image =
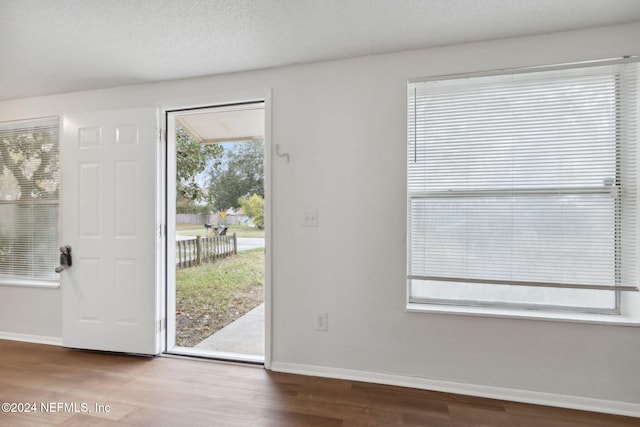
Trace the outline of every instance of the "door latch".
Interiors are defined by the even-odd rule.
[[[68,246],[60,246],[60,265],[54,269],[57,274],[61,272],[65,269],[72,266],[72,262],[71,247],[67,245]]]

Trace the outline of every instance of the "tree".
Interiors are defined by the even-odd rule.
[[[205,195],[197,180],[198,175],[204,172],[212,162],[214,167],[219,166],[224,150],[222,146],[218,144],[205,145],[197,143],[181,126],[176,126],[176,143],[177,147],[176,156],[176,190],[177,202],[191,204],[205,199]]]
[[[5,193],[3,198],[13,200],[52,199],[58,199],[59,152],[58,147],[58,128],[40,128],[36,127],[17,131],[9,131],[0,135],[0,173],[3,177],[1,192]]]
[[[252,196],[240,198],[238,202],[241,206],[245,215],[251,218],[253,223],[260,229],[264,228],[264,199],[259,195],[254,193]]]
[[[225,151],[225,160],[211,169],[209,180],[209,197],[215,209],[220,211],[240,207],[240,199],[256,194],[264,198],[264,140],[259,140],[252,142],[235,143],[233,149]]]

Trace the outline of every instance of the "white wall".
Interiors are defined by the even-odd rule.
[[[621,411],[640,408],[639,328],[405,312],[405,210],[406,80],[418,77],[606,58],[638,53],[639,24],[463,45],[149,85],[13,101],[0,104],[0,120],[60,114],[71,111],[146,106],[173,100],[205,99],[248,89],[273,88],[273,143],[292,156],[290,163],[273,157],[273,205],[275,209],[273,228],[273,368],[312,372],[409,383],[459,386],[459,390],[487,394],[496,387],[506,399],[509,391],[533,392],[528,400],[550,393],[580,400],[573,406],[588,406],[589,398],[631,403]],[[60,291],[0,287],[0,332],[60,337]],[[314,332],[313,312],[329,312],[329,332]],[[319,228],[301,228],[302,211],[319,210]]]

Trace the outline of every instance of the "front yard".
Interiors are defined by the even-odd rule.
[[[192,347],[264,302],[264,267],[265,263],[264,248],[240,252],[236,255],[212,263],[190,268],[176,270],[176,346]]]

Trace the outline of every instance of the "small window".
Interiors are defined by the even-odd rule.
[[[413,82],[408,85],[408,286],[410,303],[440,304],[619,314],[624,291],[637,286],[637,117],[637,63],[628,63],[520,72],[507,75],[493,75]]]
[[[48,281],[59,279],[54,271],[58,261],[58,204],[59,182],[59,118],[54,118],[40,119],[0,123],[0,281],[7,283],[18,283],[25,280]]]

